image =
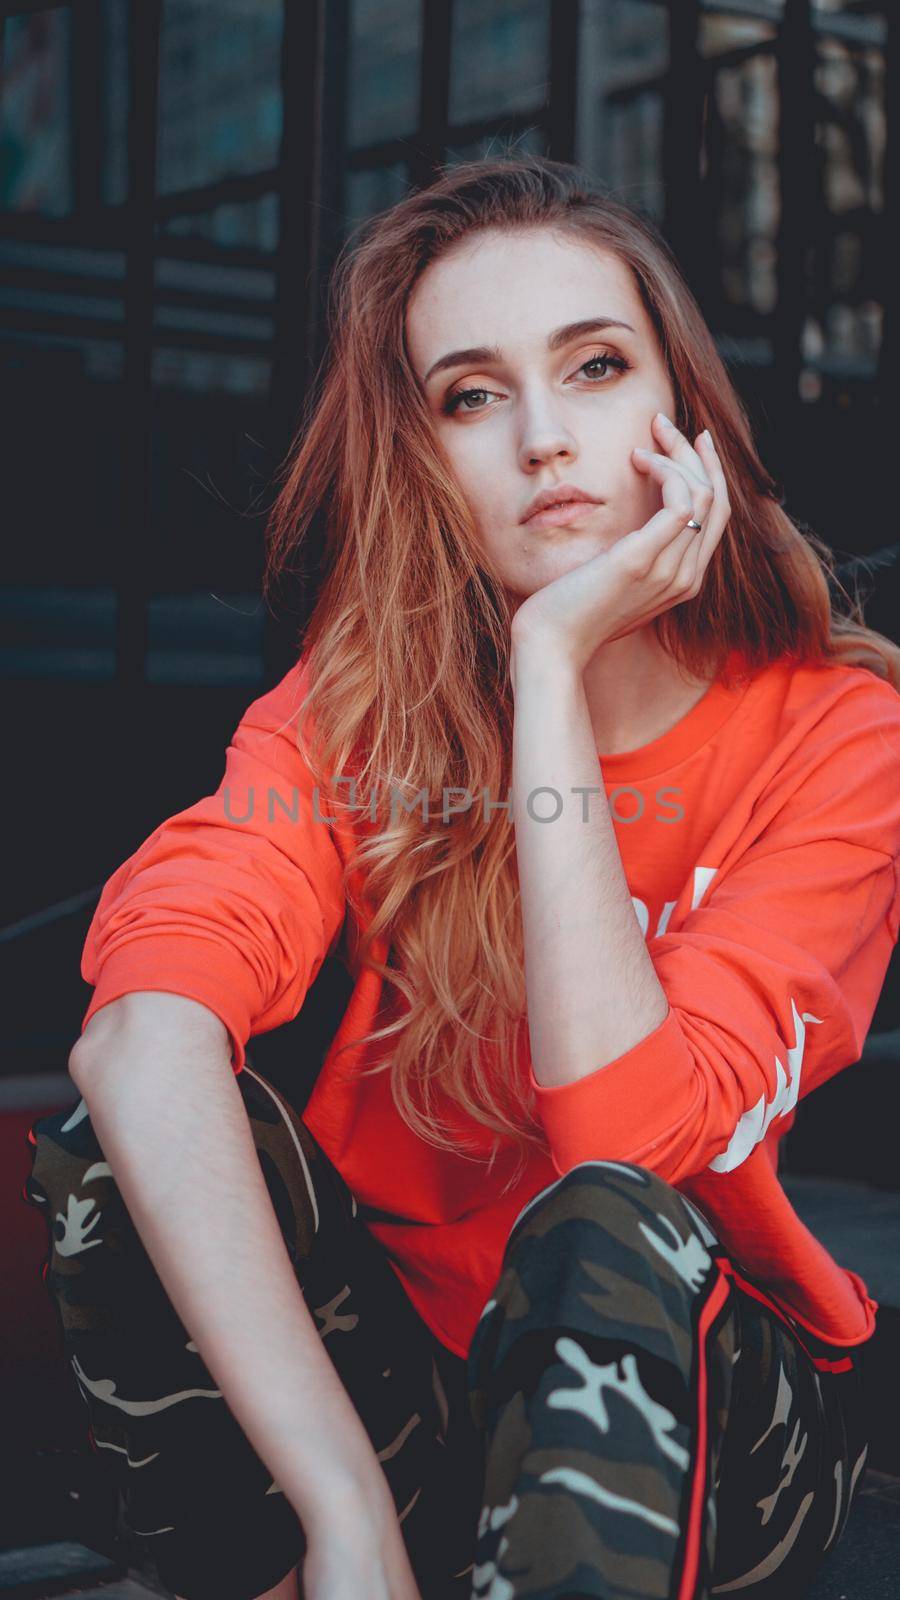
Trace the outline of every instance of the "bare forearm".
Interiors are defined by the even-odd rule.
[[[550,1085],[572,1082],[620,1057],[656,1029],[666,1017],[668,1004],[647,951],[623,869],[594,740],[581,673],[534,643],[514,647],[513,809],[523,922],[526,986],[532,1065],[539,1084]]]
[[[337,1488],[365,1496],[386,1481],[361,1422],[325,1350],[298,1285],[262,1175],[247,1114],[230,1063],[226,1029],[209,1010],[190,1000],[160,992],[125,996],[96,1012],[71,1054],[69,1067],[126,1205],[167,1294],[250,1442],[308,1528],[333,1500]]]

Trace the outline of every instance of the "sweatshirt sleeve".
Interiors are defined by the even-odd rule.
[[[648,939],[647,948],[670,1008],[661,1024],[627,1053],[572,1083],[545,1087],[529,1076],[555,1168],[561,1174],[582,1160],[609,1159],[642,1163],[674,1183],[710,1169],[726,1173],[743,1164],[777,1119],[791,1114],[799,1099],[844,1067],[859,1061],[898,936],[900,835],[900,696],[882,684],[877,692],[847,695],[793,755],[773,792],[763,793],[755,810],[767,818],[748,846],[734,848],[717,868],[695,868],[692,906],[673,912],[667,932]]]
[[[248,1036],[274,1028],[297,1015],[326,955],[337,941],[346,911],[342,858],[332,828],[323,819],[329,808],[314,792],[314,779],[296,744],[296,712],[307,686],[299,662],[276,687],[248,706],[227,748],[224,774],[217,790],[162,822],[105,883],[83,946],[81,972],[95,990],[82,1022],[82,1032],[94,1012],[129,991],[154,990],[180,994],[203,1003],[221,1019],[231,1036],[233,1072],[242,1070]]]

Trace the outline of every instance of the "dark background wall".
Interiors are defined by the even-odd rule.
[[[895,550],[893,400],[896,379],[897,15],[891,5],[814,0],[581,0],[289,0],[80,0],[5,7],[0,73],[0,463],[3,511],[4,844],[2,1077],[62,1072],[90,994],[78,971],[84,933],[103,881],[160,820],[218,785],[226,742],[247,703],[286,670],[313,587],[272,616],[259,598],[262,538],[271,482],[322,348],[322,297],[336,249],[356,223],[429,179],[437,163],[513,149],[573,160],[658,219],[678,252],[756,424],[764,457],[784,488],[788,510],[815,528],[844,559]],[[872,565],[870,621],[896,638],[894,567]],[[900,1021],[889,984],[876,1021],[884,1028]]]

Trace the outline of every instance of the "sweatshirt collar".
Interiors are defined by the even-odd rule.
[[[719,676],[692,708],[669,730],[655,739],[631,751],[598,755],[604,779],[618,783],[627,780],[650,777],[667,771],[695,753],[717,732],[743,699],[750,685],[750,677],[731,688],[726,688]],[[741,651],[736,648],[729,653],[726,665],[728,672],[740,669],[743,659]]]

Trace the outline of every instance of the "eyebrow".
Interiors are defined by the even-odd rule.
[[[550,352],[555,352],[575,339],[609,328],[623,328],[634,334],[635,330],[629,323],[609,317],[600,316],[577,321],[559,327],[550,334],[547,341],[547,347]],[[491,362],[499,363],[502,359],[502,351],[496,346],[476,346],[465,349],[450,352],[437,360],[429,369],[423,380],[426,385],[436,373],[461,365],[479,365]]]

